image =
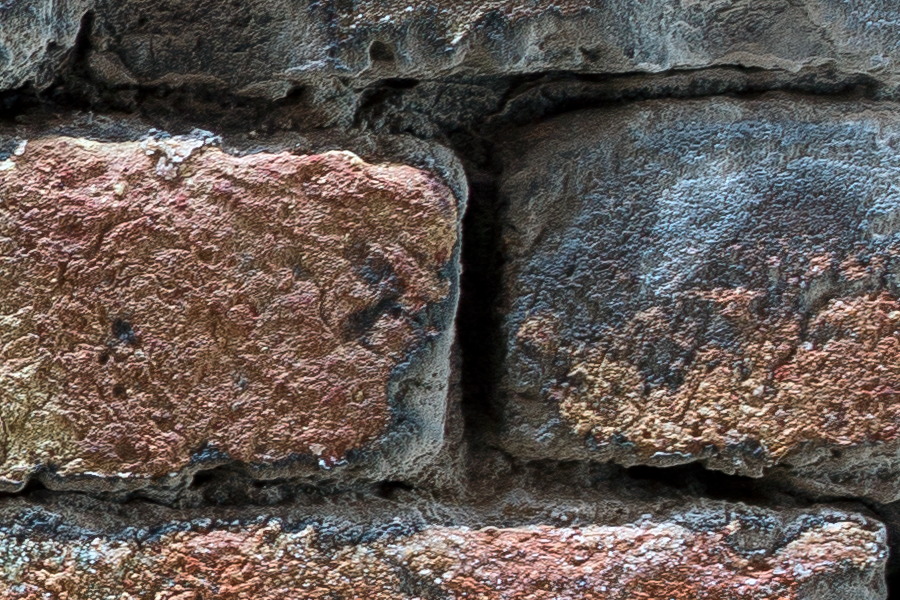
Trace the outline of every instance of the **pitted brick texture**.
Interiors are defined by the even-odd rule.
[[[531,148],[521,156],[511,154],[503,190],[512,207],[507,217],[509,263],[506,285],[508,357],[505,376],[506,440],[526,455],[608,457],[629,464],[667,464],[702,459],[715,468],[755,475],[778,463],[801,465],[812,479],[827,477],[814,471],[823,463],[840,468],[844,449],[855,453],[840,487],[892,500],[900,495],[891,475],[898,472],[897,448],[900,435],[900,334],[898,202],[894,182],[900,170],[894,147],[900,124],[889,108],[790,102],[774,97],[757,103],[723,100],[645,103],[631,108],[569,116],[520,134],[510,149]],[[857,457],[866,452],[878,453],[869,460]],[[865,480],[876,471],[881,482]]]
[[[5,598],[21,600],[51,597],[66,600],[132,599],[177,600],[214,597],[220,600],[272,600],[288,598],[396,599],[617,600],[651,599],[702,600],[813,600],[818,588],[844,594],[843,598],[875,598],[881,591],[879,578],[885,551],[885,533],[880,526],[855,515],[836,512],[805,513],[784,521],[765,511],[737,508],[689,513],[622,526],[492,528],[428,527],[414,534],[402,533],[403,525],[395,522],[396,534],[367,541],[335,541],[327,526],[286,527],[279,519],[252,525],[209,522],[203,525],[169,524],[169,532],[150,537],[141,529],[116,537],[75,532],[56,538],[47,531],[27,536],[0,534],[0,588]],[[43,517],[62,531],[61,520]]]
[[[11,486],[23,481],[38,466],[62,475],[157,477],[181,470],[197,458],[223,454],[235,461],[262,465],[306,455],[326,467],[345,462],[350,452],[364,449],[390,431],[395,407],[388,389],[425,347],[446,334],[455,290],[456,203],[448,189],[430,174],[401,165],[369,165],[348,152],[299,157],[286,153],[231,156],[196,139],[147,140],[143,143],[101,143],[65,137],[30,141],[22,154],[0,164],[0,262],[0,473]],[[447,401],[439,386],[427,401],[439,415]],[[436,356],[432,369],[446,369],[447,356]]]

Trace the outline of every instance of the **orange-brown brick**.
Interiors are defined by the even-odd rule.
[[[247,525],[235,522],[169,523],[152,535],[140,527],[112,535],[77,529],[60,517],[33,511],[19,525],[32,533],[21,536],[4,527],[0,534],[0,593],[11,600],[59,599],[180,600],[203,598],[223,600],[342,599],[391,600],[451,599],[558,600],[798,600],[818,598],[817,590],[841,591],[843,600],[874,598],[882,595],[886,536],[882,527],[857,515],[825,510],[783,516],[761,509],[720,505],[618,526],[483,528],[420,525],[414,534],[395,520],[392,534],[336,539],[340,524],[310,524],[300,527],[274,519]],[[34,533],[28,519],[55,524]]]

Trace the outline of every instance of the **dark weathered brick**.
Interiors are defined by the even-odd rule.
[[[896,500],[900,427],[900,312],[898,272],[900,205],[895,184],[900,165],[895,148],[900,122],[890,105],[808,102],[774,96],[754,102],[723,99],[641,103],[628,108],[573,114],[527,130],[510,142],[502,190],[511,207],[506,217],[508,262],[505,285],[507,359],[503,395],[505,444],[521,456],[574,457],[662,466],[700,460],[716,470],[756,475],[775,465],[793,465],[793,473],[831,493],[851,491]]]

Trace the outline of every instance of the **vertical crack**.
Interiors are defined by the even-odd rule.
[[[501,332],[502,315],[500,309],[503,267],[501,214],[502,208],[497,186],[497,179],[500,169],[492,157],[493,151],[491,144],[473,134],[459,135],[452,141],[455,150],[460,157],[477,157],[464,162],[471,191],[463,226],[461,295],[458,314],[458,334],[462,357],[462,408],[466,432],[470,445],[477,447],[483,444],[485,435],[492,428],[499,416],[493,406],[502,369],[503,347]]]

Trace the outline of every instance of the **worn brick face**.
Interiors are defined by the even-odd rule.
[[[0,221],[0,472],[7,487],[20,485],[38,467],[62,476],[90,475],[150,478],[180,471],[199,459],[223,456],[248,464],[265,465],[307,455],[324,467],[345,463],[351,452],[365,449],[391,431],[396,406],[391,390],[412,362],[428,361],[434,371],[446,371],[447,357],[433,347],[446,337],[455,294],[456,203],[450,191],[433,176],[406,165],[369,165],[348,152],[299,157],[288,153],[233,156],[191,137],[111,144],[59,137],[29,142],[22,153],[2,163]],[[423,418],[443,414],[446,388],[437,384],[420,409]]]
[[[352,115],[337,115],[327,106],[334,96],[319,76],[352,77],[357,84],[398,77],[430,79],[474,75],[506,75],[565,71],[589,74],[649,73],[734,66],[794,73],[828,65],[833,73],[822,72],[825,81],[834,73],[893,86],[898,82],[898,9],[888,0],[708,0],[684,4],[670,0],[652,0],[636,3],[631,0],[442,0],[425,4],[393,0],[360,0],[354,3],[318,2],[299,12],[289,0],[247,0],[236,5],[209,0],[186,3],[175,0],[40,0],[26,7],[18,3],[3,6],[4,31],[0,33],[0,55],[9,56],[0,83],[4,89],[14,89],[33,78],[46,87],[76,39],[78,20],[90,10],[94,21],[91,46],[85,61],[92,77],[113,89],[136,85],[155,88],[199,83],[246,97],[282,98],[297,82],[311,83],[310,109],[324,109],[332,123],[352,123]]]
[[[0,589],[6,598],[27,600],[49,597],[72,600],[125,599],[181,600],[199,598],[271,600],[290,598],[444,599],[521,600],[592,599],[613,600],[656,599],[695,600],[812,600],[822,588],[854,598],[874,597],[882,591],[879,578],[885,549],[884,528],[861,517],[835,511],[803,512],[788,518],[763,510],[735,506],[689,511],[618,526],[483,528],[426,525],[412,534],[395,520],[391,528],[399,532],[337,542],[334,525],[314,524],[298,528],[275,518],[252,524],[219,521],[168,523],[156,535],[138,528],[114,535],[79,531],[57,515],[35,514],[31,518],[55,524],[34,535],[18,536],[8,529],[0,533]]]
[[[506,282],[508,360],[504,386],[505,440],[522,455],[609,458],[628,464],[668,465],[697,460],[729,472],[758,475],[774,465],[793,465],[802,478],[884,499],[900,498],[895,482],[900,421],[900,304],[896,274],[900,249],[894,181],[900,169],[892,144],[900,126],[892,112],[874,105],[863,110],[771,98],[757,103],[722,100],[647,103],[618,111],[572,115],[522,133],[510,147],[532,149],[511,158],[503,189],[511,205],[507,220],[509,263]]]

